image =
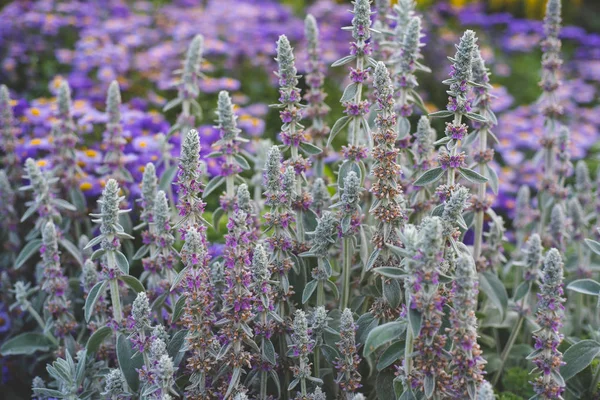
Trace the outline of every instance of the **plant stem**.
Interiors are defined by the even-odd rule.
[[[109,280],[109,285],[113,310],[113,317],[118,324],[120,324],[123,318],[122,313],[119,290],[118,280],[115,278]]]
[[[474,242],[473,255],[476,263],[481,255],[482,242],[483,238],[483,234],[484,212],[482,208],[477,211],[475,222]],[[479,148],[481,155],[487,148],[487,130],[483,130],[480,134],[479,139]],[[485,201],[486,191],[486,183],[484,182],[478,185],[478,191],[477,195],[480,202]],[[485,174],[485,163],[483,162],[479,166],[481,176]]]
[[[28,304],[27,309],[27,310],[30,314],[36,321],[42,330],[43,331],[45,331],[45,324],[38,312],[30,305],[32,304]],[[59,346],[59,343],[57,339],[49,332],[44,335],[49,339],[57,346]]]
[[[343,247],[344,257],[342,269],[342,273],[343,277],[342,282],[342,300],[340,304],[340,310],[343,311],[348,306],[350,289],[350,279],[352,263],[352,252],[351,237],[344,237],[343,242]]]
[[[504,365],[513,346],[515,342],[522,325],[524,321],[524,315],[520,315],[516,325],[512,331],[507,343],[501,355],[500,366],[493,379],[492,384],[494,386],[496,385],[499,379],[502,374]]]

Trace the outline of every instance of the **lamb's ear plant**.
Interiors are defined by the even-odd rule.
[[[306,103],[306,107],[303,113],[303,117],[311,119],[311,125],[305,131],[314,146],[323,151],[311,154],[314,166],[313,169],[316,177],[321,178],[324,176],[325,162],[327,151],[325,144],[330,130],[325,121],[330,109],[325,102],[327,95],[324,90],[325,65],[322,60],[318,25],[314,16],[308,14],[305,20],[305,35],[307,43],[307,72],[305,79],[308,89],[304,96]]]
[[[541,149],[539,155],[543,160],[543,169],[544,177],[539,186],[538,204],[540,211],[540,220],[538,226],[538,232],[542,235],[549,215],[552,200],[557,194],[557,187],[554,175],[557,171],[556,160],[556,151],[558,144],[559,133],[562,125],[561,121],[564,111],[559,102],[558,93],[561,83],[560,77],[562,62],[560,51],[562,44],[559,38],[561,27],[561,0],[549,0],[547,4],[543,27],[544,33],[544,39],[541,43],[542,53],[542,72],[540,85],[543,91],[538,101],[544,118],[544,132],[540,144]]]
[[[102,166],[98,172],[103,175],[107,176],[116,180],[119,185],[123,186],[127,184],[133,182],[133,178],[126,166],[126,161],[124,153],[124,149],[126,141],[123,135],[123,128],[121,118],[121,108],[122,102],[120,88],[117,81],[113,81],[109,86],[106,103],[106,111],[107,117],[106,130],[104,136],[107,148],[104,157]]]
[[[12,184],[17,184],[22,174],[22,169],[18,152],[16,151],[17,143],[17,134],[18,130],[15,124],[15,119],[9,91],[6,85],[0,86],[0,143],[2,165],[6,172],[7,177]]]
[[[60,178],[60,183],[61,187],[65,193],[78,189],[79,178],[83,172],[77,162],[76,148],[79,140],[72,114],[72,106],[71,91],[67,82],[63,81],[59,87],[58,96],[58,106],[57,121],[53,130],[53,144],[55,147],[53,161],[54,174]],[[71,196],[83,197],[83,193],[75,193]]]
[[[96,214],[90,214],[94,222],[100,224],[100,234],[93,239],[87,244],[86,248],[92,248],[100,244],[100,248],[93,253],[92,260],[99,259],[102,267],[102,280],[91,289],[85,304],[84,310],[86,323],[90,320],[96,302],[108,287],[110,292],[112,309],[112,318],[119,327],[123,320],[123,313],[120,290],[120,282],[136,287],[141,286],[135,277],[129,276],[129,262],[126,257],[121,251],[121,239],[135,239],[125,232],[123,227],[119,222],[119,215],[130,212],[119,208],[123,198],[120,194],[120,188],[116,180],[109,179],[98,202],[101,211]]]
[[[350,170],[354,170],[360,178],[364,181],[366,168],[363,161],[367,156],[369,148],[372,144],[369,125],[366,117],[369,112],[369,100],[363,100],[363,90],[368,79],[371,67],[375,65],[375,61],[371,56],[373,49],[370,39],[372,31],[371,26],[371,8],[369,0],[354,0],[352,26],[345,28],[352,31],[352,36],[354,40],[351,44],[350,55],[344,57],[335,62],[332,67],[342,66],[355,61],[356,68],[350,68],[350,77],[351,83],[346,87],[340,100],[345,109],[345,115],[337,120],[331,129],[327,145],[330,146],[333,140],[344,128],[348,127],[347,145],[342,148],[344,160],[338,172],[338,186],[342,187],[344,178]]]
[[[59,179],[52,176],[51,172],[47,171],[42,171],[38,165],[33,159],[29,158],[25,164],[25,173],[24,178],[28,180],[29,184],[20,187],[19,191],[31,191],[33,196],[31,200],[24,204],[28,207],[22,215],[20,222],[22,223],[29,219],[35,214],[37,214],[37,218],[30,232],[25,236],[25,240],[28,242],[22,249],[15,261],[14,268],[21,268],[42,246],[42,240],[40,237],[45,226],[50,222],[54,222],[59,227],[62,221],[60,211],[75,211],[76,209],[72,204],[56,196],[54,186]],[[65,237],[59,237],[58,241],[60,245],[72,255],[82,265],[81,257],[75,245]]]
[[[4,251],[0,255],[0,265],[4,268],[8,268],[13,266],[21,245],[21,241],[18,228],[19,218],[17,210],[17,195],[11,184],[8,176],[5,170],[0,170],[0,227],[3,233],[0,233],[0,243],[2,243]]]
[[[218,98],[218,105],[217,109],[218,123],[217,127],[220,132],[220,139],[213,144],[213,152],[209,155],[212,157],[224,157],[225,161],[221,168],[221,174],[216,176],[207,184],[203,193],[204,198],[225,183],[226,192],[220,197],[220,208],[214,211],[213,216],[213,224],[217,230],[220,217],[225,213],[229,218],[233,214],[235,202],[235,183],[241,179],[239,175],[241,172],[250,168],[249,164],[245,157],[240,153],[240,146],[248,141],[240,136],[241,130],[237,128],[237,117],[234,110],[234,106],[229,95],[226,91],[220,91]]]
[[[176,107],[181,107],[181,113],[178,115],[176,123],[170,129],[168,136],[178,132],[183,136],[191,129],[196,128],[196,118],[202,119],[202,109],[197,99],[200,94],[199,83],[203,76],[201,72],[201,67],[203,59],[204,45],[204,37],[201,35],[196,35],[190,43],[184,60],[182,69],[178,70],[176,74],[180,76],[175,83],[178,93],[177,97],[167,102],[163,108],[164,113]]]
[[[300,103],[302,93],[298,87],[298,77],[293,50],[286,36],[282,34],[277,43],[277,58],[278,70],[276,74],[279,80],[279,104],[273,105],[281,110],[279,114],[283,124],[281,128],[280,139],[283,144],[282,151],[290,150],[290,159],[283,161],[286,168],[292,168],[297,176],[295,180],[295,194],[292,200],[292,207],[296,213],[296,236],[297,246],[304,246],[305,242],[306,224],[315,219],[310,209],[311,200],[310,193],[306,187],[307,180],[306,175],[311,163],[309,159],[305,158],[300,152],[310,156],[321,153],[321,149],[312,144],[308,141],[304,126],[299,122],[303,117],[303,110],[305,106]]]

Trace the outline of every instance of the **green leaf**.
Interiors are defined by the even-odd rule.
[[[250,169],[250,166],[248,162],[242,155],[238,154],[233,154],[233,156],[238,165],[244,170],[246,170]]]
[[[170,166],[169,168],[164,171],[160,179],[159,185],[159,189],[164,191],[167,192],[171,186],[174,179],[176,175],[178,170],[177,166],[173,165],[175,166]]]
[[[600,343],[593,340],[583,340],[568,348],[563,355],[564,365],[560,367],[560,373],[565,381],[573,377],[586,368],[594,359],[594,358],[600,354]]]
[[[372,271],[388,278],[399,279],[399,278],[403,278],[405,275],[401,269],[400,268],[392,267],[380,267],[375,269]]]
[[[429,117],[432,118],[444,118],[455,115],[451,112],[447,110],[442,110],[428,114]]]
[[[380,371],[386,368],[391,365],[401,357],[403,357],[405,350],[405,341],[399,341],[390,345],[382,354],[379,359],[376,367],[378,371]]]
[[[514,292],[513,297],[513,298],[515,302],[520,300],[525,297],[525,296],[531,289],[531,283],[526,281],[524,282],[523,282],[518,286]]]
[[[78,188],[74,188],[69,190],[69,197],[73,205],[75,205],[78,211],[82,212],[86,212],[85,211],[87,207],[87,203],[84,195],[80,189]]]
[[[133,392],[137,392],[139,388],[139,379],[137,369],[140,369],[143,365],[143,358],[141,353],[137,353],[135,356],[129,339],[123,334],[118,334],[116,352],[119,366],[127,383]]]
[[[402,299],[402,293],[400,284],[398,280],[394,279],[388,279],[383,284],[383,293],[384,297],[388,302],[392,308],[396,308],[399,306]]]
[[[348,55],[334,62],[331,66],[331,67],[335,67],[344,65],[356,59],[356,55]]]
[[[508,303],[508,296],[505,287],[496,274],[495,274],[490,271],[479,273],[480,290],[487,295],[490,300],[496,307],[500,311],[502,320],[504,319]]]
[[[58,243],[75,259],[80,266],[83,266],[84,261],[83,260],[81,253],[77,246],[76,246],[68,240],[63,238],[59,239],[58,238]]]
[[[408,314],[408,318],[410,323],[411,330],[413,335],[413,337],[417,337],[419,335],[422,323],[422,314],[417,310],[413,308],[409,308]]]
[[[339,299],[339,291],[335,283],[328,279],[324,281],[326,286],[332,291],[335,301]]]
[[[129,263],[125,255],[119,251],[115,251],[115,260],[116,264],[123,274],[129,274]]]
[[[567,285],[567,289],[580,293],[589,295],[600,296],[600,283],[597,282],[591,279],[580,279],[574,281]]]
[[[473,183],[484,183],[489,182],[487,178],[472,170],[471,169],[459,167],[458,170],[459,172],[464,178]]]
[[[271,365],[276,365],[276,354],[273,343],[268,339],[264,339],[262,344],[263,349],[263,353],[264,359],[268,361]]]
[[[50,201],[59,208],[70,211],[77,211],[77,208],[73,205],[65,200],[57,198],[54,198]]]
[[[318,282],[317,280],[313,280],[309,282],[308,282],[304,288],[302,296],[302,304],[303,304],[307,303],[310,298],[313,294],[317,286]]]
[[[600,242],[599,242],[589,239],[586,238],[585,241],[589,248],[596,254],[600,255]]]
[[[341,103],[349,102],[349,101],[353,100],[357,92],[359,85],[358,83],[351,83],[345,88],[342,96],[340,100]]]
[[[108,326],[103,326],[94,332],[90,337],[87,342],[86,347],[87,354],[94,354],[107,337],[109,337],[112,333],[112,329]]]
[[[364,358],[367,357],[381,347],[393,341],[398,340],[405,331],[407,326],[405,321],[393,321],[382,325],[378,326],[369,332],[365,344],[363,351]]]
[[[102,294],[103,294],[107,284],[109,282],[105,280],[97,283],[90,291],[86,299],[84,307],[84,315],[86,322],[89,322],[96,303]]]
[[[329,137],[327,142],[327,146],[328,148],[331,144],[336,135],[350,122],[350,117],[348,116],[343,116],[335,122],[335,123],[331,129]]]
[[[186,275],[188,270],[191,267],[187,266],[185,268],[181,270],[173,282],[172,287],[171,285],[170,291],[173,292],[178,285],[185,276]]]
[[[413,184],[415,186],[424,186],[431,183],[435,183],[437,181],[442,177],[444,173],[444,169],[440,167],[436,167],[428,170],[419,177]]]
[[[178,98],[180,97],[173,99],[166,103],[162,111],[165,112],[170,110],[182,103],[182,98]]]
[[[187,330],[181,330],[176,332],[168,343],[167,350],[168,354],[173,360],[175,366],[179,365],[183,357],[185,352],[181,351],[184,345],[187,334]]]
[[[26,244],[17,257],[14,265],[15,269],[21,268],[20,267],[35,254],[38,253],[42,245],[42,239],[34,239]]]
[[[186,297],[184,296],[180,296],[177,300],[174,307],[172,315],[171,324],[175,323],[180,317],[183,313],[184,310]]]
[[[214,211],[212,215],[212,224],[214,229],[218,232],[219,230],[219,222],[225,213],[225,210],[220,207]]]
[[[410,133],[411,125],[409,120],[405,117],[399,117],[398,119],[397,126],[398,136],[398,140],[403,139]]]
[[[148,245],[142,245],[136,252],[133,256],[132,259],[135,260],[139,260],[141,259],[149,252],[150,248]]]
[[[123,275],[118,278],[122,281],[133,290],[137,293],[140,293],[145,291],[145,289],[142,283],[136,278],[130,275]]]
[[[367,271],[371,270],[374,264],[378,257],[381,250],[378,248],[376,248],[371,254],[368,259],[365,266],[365,271]]]
[[[217,175],[210,180],[204,189],[202,197],[205,198],[225,182],[225,177],[224,177]]]
[[[489,180],[490,187],[491,187],[494,194],[498,194],[499,185],[499,181],[498,176],[494,168],[492,168],[489,164],[485,164],[486,175]]]
[[[310,143],[306,142],[301,142],[299,146],[302,151],[308,155],[316,155],[322,153],[322,150],[318,147]]]
[[[466,117],[472,120],[477,122],[486,123],[487,121],[487,119],[481,115],[476,113],[470,112],[469,112],[465,114]]]
[[[33,332],[26,332],[28,333],[23,333],[4,342],[0,348],[0,352],[3,356],[16,355],[31,355],[38,351],[46,352],[52,349],[54,346],[50,339],[41,333]]]

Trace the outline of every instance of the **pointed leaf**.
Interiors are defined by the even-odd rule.
[[[133,392],[137,392],[139,388],[139,379],[137,369],[140,369],[144,364],[142,354],[138,352],[135,356],[129,339],[124,334],[118,334],[116,350],[118,362],[120,368],[127,383]]]
[[[224,177],[217,175],[210,180],[204,189],[202,197],[205,198],[225,182],[225,177]]]
[[[109,282],[105,280],[97,283],[89,292],[85,302],[84,309],[84,315],[86,322],[89,322],[96,303],[102,294],[103,294],[107,284]]]
[[[343,116],[335,122],[335,123],[331,129],[329,137],[327,142],[327,146],[328,148],[331,144],[336,135],[350,122],[350,117],[348,116]]]
[[[303,291],[302,298],[302,304],[306,304],[314,292],[317,286],[318,282],[317,280],[313,280],[309,282],[308,282],[305,287]]]
[[[90,337],[87,342],[86,346],[86,350],[87,354],[92,354],[96,353],[100,346],[104,341],[104,340],[112,334],[112,329],[108,326],[103,326],[95,331]]]
[[[54,347],[53,343],[43,334],[35,332],[26,332],[5,341],[0,348],[0,352],[3,356],[16,355],[31,355],[38,351],[47,352]]]
[[[563,359],[564,365],[560,367],[560,374],[565,381],[573,377],[586,368],[600,353],[600,343],[593,340],[583,340],[568,348],[563,355]]]
[[[440,167],[436,167],[428,170],[419,177],[413,184],[415,186],[424,186],[431,183],[434,183],[440,179],[444,173],[444,169]]]
[[[302,151],[308,155],[316,155],[322,153],[322,150],[318,147],[310,143],[306,142],[301,142],[299,146]]]
[[[15,261],[14,268],[17,269],[23,265],[35,254],[39,251],[42,245],[42,239],[34,239],[26,244],[21,251],[17,257]]]
[[[597,282],[591,279],[580,279],[572,282],[567,285],[567,289],[580,293],[597,296],[600,296],[600,283]]]
[[[472,170],[467,168],[463,168],[462,167],[458,168],[459,173],[464,177],[464,178],[473,183],[485,183],[489,180],[487,178]]]
[[[505,287],[496,274],[495,274],[490,271],[479,273],[480,290],[487,295],[490,300],[496,307],[500,311],[502,320],[504,319],[508,303],[508,296]]]
[[[400,339],[401,336],[406,330],[407,325],[405,321],[394,321],[378,326],[370,331],[367,337],[363,351],[364,357],[367,357],[381,347],[393,341]]]
[[[130,275],[123,275],[118,278],[122,281],[133,290],[137,293],[140,293],[145,291],[145,289],[142,283],[136,278]]]

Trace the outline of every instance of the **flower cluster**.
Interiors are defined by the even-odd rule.
[[[558,349],[563,337],[559,331],[562,323],[564,313],[563,280],[563,263],[559,251],[553,248],[546,255],[542,272],[543,277],[540,287],[539,301],[536,316],[536,321],[541,328],[534,333],[535,343],[534,352],[529,355],[536,367],[534,371],[540,374],[534,381],[534,390],[539,397],[550,399],[560,399],[565,389],[565,384],[558,369],[563,365],[562,356]]]

